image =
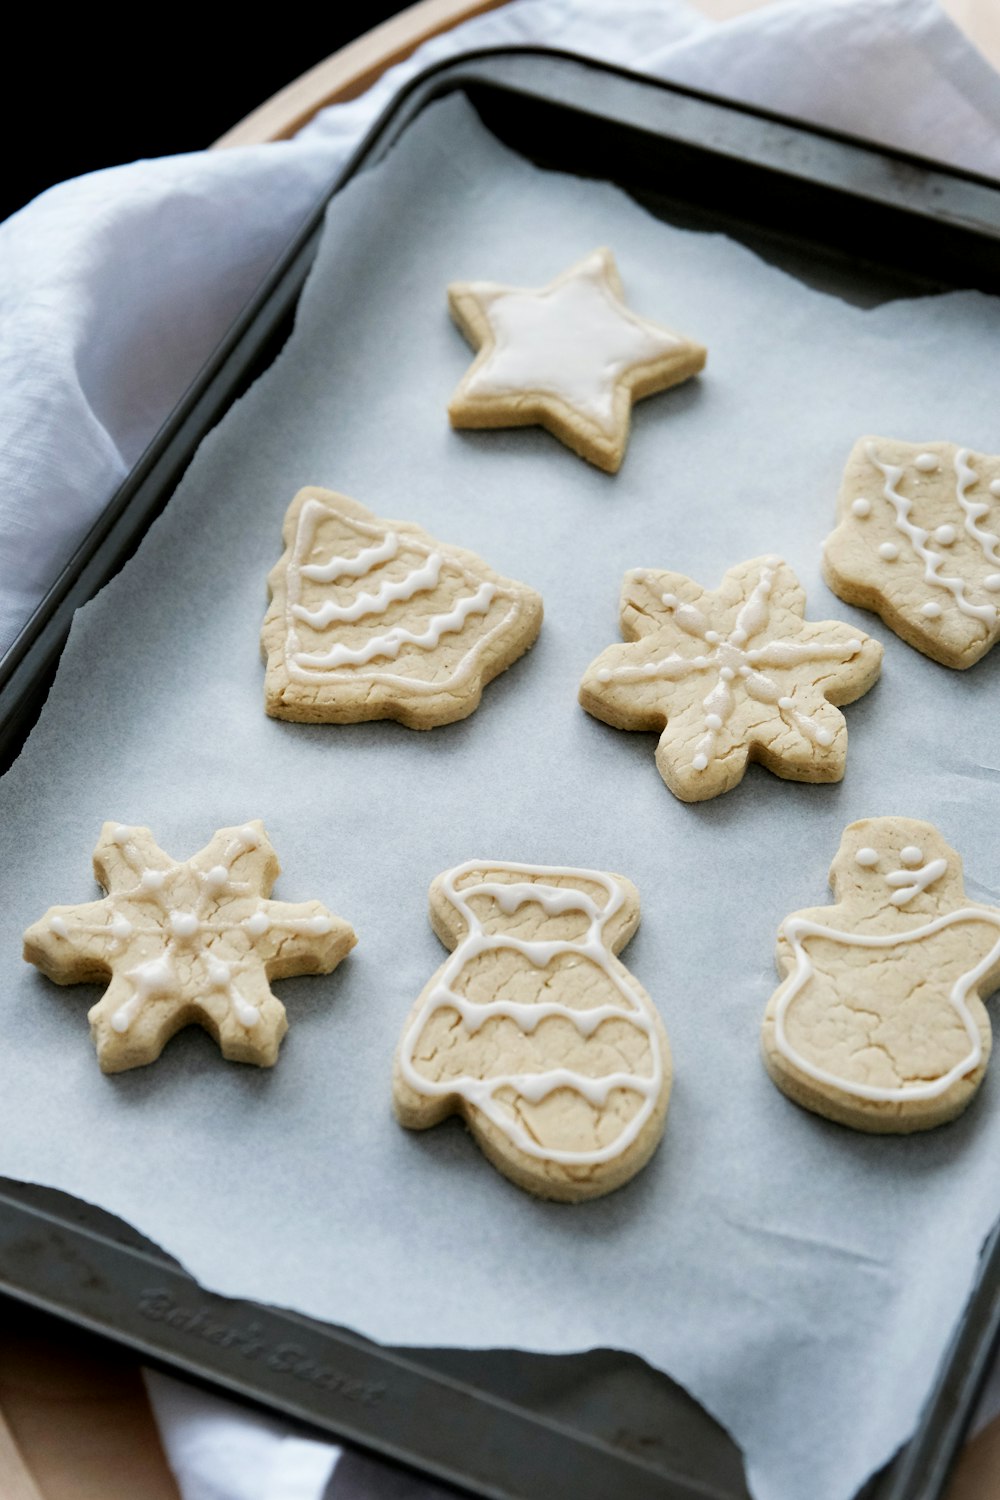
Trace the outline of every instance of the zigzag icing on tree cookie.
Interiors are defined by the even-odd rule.
[[[483,685],[532,645],[541,623],[541,600],[533,590],[497,575],[472,553],[438,543],[409,523],[383,523],[355,501],[328,491],[307,488],[296,495],[285,522],[286,553],[270,576],[272,602],[262,631],[262,648],[267,663],[266,708],[273,717],[340,723],[390,716],[419,729],[464,718],[477,706]]]
[[[846,755],[846,725],[833,704],[848,703],[866,691],[878,677],[882,652],[878,643],[838,622],[809,622],[804,619],[805,598],[792,570],[777,557],[767,557],[731,568],[717,593],[702,590],[690,580],[668,572],[636,569],[625,577],[621,605],[622,633],[631,644],[610,647],[590,665],[581,685],[580,701],[589,712],[620,729],[663,729],[656,760],[665,782],[684,801],[704,800],[738,784],[750,759],[760,760],[779,775],[797,780],[830,781],[842,777]]]
[[[432,886],[431,911],[436,931],[455,951],[420,997],[404,1030],[396,1061],[395,1105],[404,1125],[422,1129],[458,1110],[489,1156],[514,1181],[543,1196],[571,1199],[596,1196],[621,1184],[644,1164],[661,1134],[670,1084],[670,1060],[664,1031],[649,998],[614,955],[638,925],[638,900],[631,882],[594,870],[471,861],[445,873]]]
[[[931,825],[901,818],[879,818],[849,825],[830,874],[837,905],[793,914],[779,932],[778,965],[785,978],[768,1005],[762,1036],[765,1061],[773,1080],[796,1102],[838,1121],[874,1132],[904,1132],[933,1127],[964,1110],[981,1081],[992,1045],[989,1022],[981,1000],[1000,982],[1000,910],[966,902],[960,860]]]

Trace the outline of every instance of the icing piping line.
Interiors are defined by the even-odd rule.
[[[899,1101],[936,1098],[945,1093],[952,1084],[976,1068],[982,1059],[982,1046],[979,1033],[966,1004],[966,995],[1000,957],[1000,936],[982,961],[972,969],[959,976],[949,995],[950,1002],[962,1022],[971,1044],[969,1054],[938,1079],[890,1088],[852,1082],[815,1065],[802,1056],[789,1042],[784,1027],[785,1016],[791,1003],[816,972],[801,940],[815,936],[827,937],[850,945],[878,949],[903,945],[934,934],[959,921],[982,920],[1000,929],[1000,914],[987,908],[962,908],[902,934],[848,934],[805,919],[787,919],[781,930],[792,944],[797,966],[775,1008],[774,1021],[774,1041],[779,1051],[798,1069],[816,1081],[857,1097],[877,1101]]]
[[[592,870],[473,860],[449,870],[441,880],[445,894],[469,926],[405,1035],[399,1053],[400,1070],[409,1086],[427,1098],[459,1095],[489,1118],[517,1148],[532,1158],[570,1165],[597,1165],[620,1156],[638,1136],[654,1108],[662,1085],[663,1060],[654,1021],[642,999],[612,967],[613,956],[600,938],[607,921],[621,908],[625,897],[621,886],[605,873]],[[540,1012],[525,1029],[531,1031],[549,1014],[569,1019],[582,1035],[591,1035],[602,1020],[615,1017],[628,1021],[648,1039],[652,1064],[650,1077],[621,1072],[594,1078],[556,1067],[536,1074],[509,1074],[483,1079],[464,1076],[437,1083],[424,1078],[414,1066],[414,1050],[431,1015],[442,1008],[456,1009],[473,1034],[491,1017],[506,1015],[519,1023],[523,1011]],[[451,986],[471,959],[483,952],[504,949],[518,951],[537,967],[545,967],[557,954],[574,953],[591,960],[610,979],[629,1007],[603,1006],[584,1012],[554,1002],[534,1006],[499,1000],[480,1006],[456,994]],[[603,1107],[614,1088],[628,1089],[643,1096],[643,1104],[614,1142],[600,1149],[582,1152],[543,1148],[493,1100],[497,1090],[506,1087],[533,1103],[560,1088],[573,1089],[596,1107]],[[530,941],[486,933],[467,900],[476,894],[489,894],[508,915],[527,901],[537,902],[549,916],[577,909],[589,917],[588,932],[583,940]],[[506,884],[483,880],[458,892],[455,881],[471,871],[500,871],[518,874],[569,877],[599,884],[608,894],[608,902],[601,908],[582,891],[530,882]]]

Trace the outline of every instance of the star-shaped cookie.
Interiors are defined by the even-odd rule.
[[[655,759],[664,781],[679,799],[690,802],[709,799],[738,785],[752,759],[785,779],[830,783],[844,777],[848,733],[843,716],[832,705],[850,703],[865,693],[879,677],[882,645],[842,622],[804,620],[805,594],[791,568],[778,557],[763,557],[730,568],[717,591],[707,591],[685,576],[665,571],[636,569],[626,575],[621,598],[621,628],[627,644],[610,646],[589,666],[580,688],[580,703],[592,714],[617,728],[662,731]]]
[[[618,471],[627,445],[632,402],[690,378],[705,366],[706,349],[689,338],[640,317],[627,307],[614,258],[609,249],[597,249],[540,289],[521,289],[488,282],[458,282],[448,287],[449,308],[455,321],[479,354],[455,390],[448,411],[453,427],[482,428],[541,425],[589,462],[609,472]]]
[[[315,901],[291,904],[267,899],[281,867],[260,820],[218,831],[205,848],[185,862],[175,861],[158,847],[149,828],[105,823],[94,853],[94,871],[107,896],[85,904],[53,907],[24,934],[24,957],[58,984],[111,981],[104,995],[88,1014],[101,1069],[109,1074],[153,1062],[175,1032],[198,1023],[218,1041],[224,1058],[271,1067],[287,1027],[285,1008],[270,991],[269,980],[332,971],[357,942],[352,928]]]

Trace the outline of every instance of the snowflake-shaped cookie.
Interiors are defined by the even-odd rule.
[[[838,524],[824,545],[824,572],[830,586],[844,601],[876,611],[904,641],[944,665],[961,669],[975,664],[1000,638],[1000,457],[983,456],[949,443],[910,444],[880,437],[865,437],[856,444],[848,460],[838,502]]]
[[[448,412],[453,427],[493,428],[541,424],[581,456],[610,473],[619,469],[628,439],[632,402],[690,378],[704,367],[707,352],[700,344],[638,316],[627,305],[612,252],[600,248],[539,289],[516,288],[489,282],[457,282],[447,288],[452,318],[479,353],[453,395]]]
[[[189,1024],[200,1024],[218,1041],[224,1058],[271,1067],[287,1027],[285,1008],[270,991],[269,980],[332,971],[357,942],[352,928],[315,901],[292,904],[267,899],[281,868],[261,822],[255,821],[244,826],[219,830],[205,848],[184,863],[175,861],[158,847],[149,828],[105,823],[94,853],[94,871],[107,894],[103,899],[79,905],[53,907],[25,933],[24,956],[57,984],[112,981],[88,1016],[102,1070],[111,1073],[153,1062],[172,1035]]]
[[[621,630],[628,644],[608,647],[588,668],[580,688],[580,702],[592,714],[617,728],[662,731],[655,759],[666,785],[683,801],[705,800],[737,786],[752,759],[788,780],[835,782],[844,775],[847,745],[846,721],[833,705],[849,703],[864,694],[879,677],[883,649],[878,642],[837,621],[805,621],[805,595],[792,569],[778,557],[764,557],[730,568],[717,591],[707,591],[683,575],[657,570],[635,570],[626,575],[621,600]]]

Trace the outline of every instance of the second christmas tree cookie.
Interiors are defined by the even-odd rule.
[[[285,553],[270,574],[271,603],[262,628],[261,646],[266,663],[265,708],[270,716],[289,720],[340,724],[393,717],[413,729],[427,729],[465,718],[477,708],[484,685],[506,669],[534,643],[542,622],[542,600],[534,589],[497,574],[473,552],[437,541],[414,523],[381,520],[356,500],[311,486],[297,493],[284,520]]]

